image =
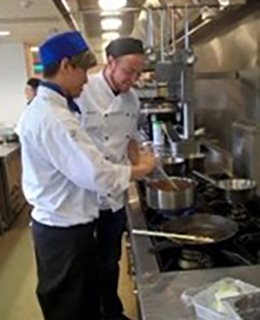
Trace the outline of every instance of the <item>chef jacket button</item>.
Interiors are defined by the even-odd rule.
[[[108,195],[106,196],[111,197],[111,194],[109,193],[106,194]]]
[[[105,136],[104,138],[105,140],[109,140],[109,136]]]
[[[108,114],[106,113],[105,112],[104,117],[108,117]]]
[[[129,139],[131,137],[128,135],[126,135],[126,139]]]
[[[126,113],[126,116],[129,117],[131,115],[128,113]]]
[[[105,156],[105,159],[108,160],[110,159],[109,156]]]

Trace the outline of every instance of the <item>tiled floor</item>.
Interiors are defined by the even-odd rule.
[[[0,236],[0,320],[43,320],[34,292],[36,280],[35,267],[33,252],[30,233],[30,229],[28,225],[28,214],[25,213],[20,215],[11,230]],[[126,254],[124,249],[121,266],[120,289],[120,295],[125,307],[126,314],[133,319],[137,319],[136,310],[135,298],[132,292],[133,291],[131,279],[127,273]]]

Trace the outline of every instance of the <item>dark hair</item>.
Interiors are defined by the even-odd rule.
[[[40,82],[41,80],[37,78],[30,78],[28,79],[26,84],[30,86],[34,89],[36,90],[40,84]]]
[[[43,72],[43,77],[46,78],[51,78],[56,75],[60,67],[60,63],[56,63],[51,65],[50,65],[46,67],[44,67]]]
[[[141,40],[130,37],[121,37],[110,42],[106,48],[105,50],[106,52],[107,57],[111,55],[111,56],[115,58],[130,54],[145,54],[143,46],[143,42]]]
[[[95,65],[96,65],[96,60],[93,54],[89,51],[85,51],[78,54],[68,58],[72,66],[82,68],[87,70],[89,68]],[[45,66],[43,72],[43,76],[46,78],[50,78],[54,76],[58,73],[60,66],[60,62],[47,66]]]

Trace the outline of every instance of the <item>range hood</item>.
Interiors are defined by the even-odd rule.
[[[187,22],[190,38],[193,44],[203,41],[207,41],[214,37],[219,33],[223,32],[231,28],[233,24],[238,23],[242,19],[256,10],[260,8],[260,1],[250,0],[161,0],[146,0],[137,20],[136,21],[132,35],[144,40],[147,47],[152,47],[156,50],[160,50],[163,42],[165,50],[171,50],[173,46],[183,47],[184,39],[185,24],[187,32]]]
[[[185,24],[189,32],[192,44],[197,44],[198,42],[207,41],[221,33],[226,32],[245,17],[260,9],[260,0],[128,0],[127,5],[120,14],[122,15],[123,25],[120,31],[122,35],[131,35],[143,40],[147,48],[151,48],[158,53],[162,52],[162,46],[165,52],[170,52],[177,47],[183,47]],[[102,44],[100,22],[101,16],[100,11],[95,0],[73,0],[77,3],[77,8],[74,14],[68,14],[62,6],[62,0],[53,0],[60,11],[71,28],[76,28],[72,18],[74,18],[91,42],[96,52],[101,52],[102,48]]]

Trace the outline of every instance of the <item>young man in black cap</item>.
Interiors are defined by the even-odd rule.
[[[128,37],[114,40],[106,47],[107,63],[102,71],[97,74],[90,75],[88,83],[77,102],[82,112],[82,124],[96,146],[103,153],[104,157],[113,163],[124,165],[132,161],[133,163],[138,162],[139,153],[136,138],[138,136],[137,129],[137,121],[139,114],[139,100],[132,86],[138,78],[144,66],[145,57],[142,41]],[[108,202],[108,198],[99,194],[100,208],[100,216],[97,222],[97,234],[100,266],[101,282],[101,299],[103,311],[103,316],[105,320],[119,320],[128,319],[123,313],[123,307],[117,292],[118,288],[119,268],[119,262],[121,255],[121,245],[122,237],[126,222],[125,205],[125,191],[120,194],[111,194],[110,199],[113,199],[113,206]],[[127,149],[130,153],[127,157]]]
[[[154,158],[150,155],[142,155],[142,162],[134,166],[113,164],[105,159],[93,144],[87,133],[82,130],[77,114],[81,111],[72,99],[80,95],[83,86],[87,81],[86,70],[95,63],[95,59],[84,39],[78,31],[69,31],[51,37],[40,46],[40,53],[44,69],[44,80],[40,85],[37,95],[23,114],[18,124],[17,130],[22,148],[23,182],[23,190],[27,200],[34,207],[32,213],[32,230],[36,256],[38,278],[37,295],[45,320],[80,320],[85,319],[100,320],[100,309],[96,240],[94,236],[95,222],[99,214],[97,200],[97,193],[109,198],[109,194],[120,194],[128,188],[130,179],[140,177],[152,170],[154,165]]]

